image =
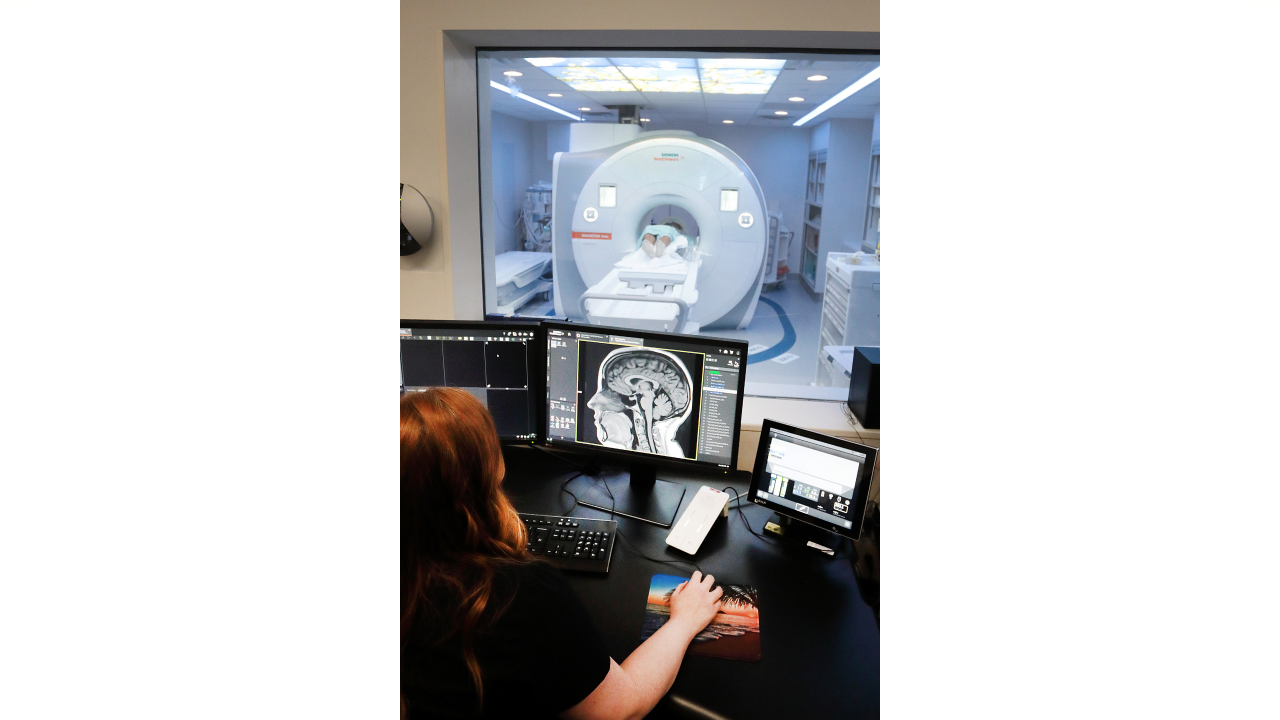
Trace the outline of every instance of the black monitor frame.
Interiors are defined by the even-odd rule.
[[[687,335],[590,324],[559,321],[543,321],[543,392],[541,406],[542,417],[541,440],[546,447],[591,456],[598,461],[624,465],[640,465],[678,470],[732,473],[737,467],[740,448],[741,421],[745,391],[746,364],[748,357],[748,342],[706,335]],[[553,442],[549,432],[548,396],[547,375],[550,370],[550,358],[548,352],[548,340],[551,330],[574,332],[599,332],[640,338],[646,341],[660,342],[664,340],[693,344],[704,343],[739,351],[743,363],[739,373],[729,464],[724,467],[706,462],[571,442]]]
[[[876,448],[786,424],[770,419],[765,419],[762,424],[754,469],[748,495],[749,501],[775,512],[780,516],[805,523],[812,526],[856,540],[860,537],[862,523],[866,510],[868,494],[878,459],[878,452]],[[853,506],[861,510],[852,518],[854,527],[847,529],[783,505],[759,498],[758,494],[765,485],[764,472],[768,455],[767,451],[771,430],[779,430],[803,438],[820,442],[844,449],[862,453],[867,456],[867,462],[863,464],[854,486]]]
[[[519,439],[508,436],[499,436],[500,443],[527,446],[540,444],[544,438],[546,397],[545,381],[546,377],[545,358],[546,353],[545,336],[538,321],[512,319],[500,321],[470,321],[448,320],[406,319],[401,318],[399,328],[429,327],[450,330],[475,329],[488,332],[497,331],[532,331],[533,359],[527,359],[527,371],[529,379],[529,391],[533,400],[534,415],[533,420],[533,439]]]

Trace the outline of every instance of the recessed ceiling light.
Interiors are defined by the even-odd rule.
[[[803,102],[805,98],[799,97],[791,97],[788,101],[795,102]]]
[[[788,111],[775,111],[775,115],[783,116],[788,115]]]
[[[503,73],[505,76],[516,77],[522,76],[522,72],[511,70]]]
[[[732,120],[723,120],[723,123],[726,124],[733,124],[734,121]]]
[[[807,78],[807,80],[812,81],[823,81],[828,79],[827,76],[821,75],[812,75]]]
[[[562,97],[563,95],[559,93],[549,93],[548,96],[551,97]]]
[[[588,111],[591,109],[588,107],[579,107],[581,108],[577,108],[581,111]]]
[[[651,120],[648,118],[641,118],[641,121],[644,122],[648,122]]]

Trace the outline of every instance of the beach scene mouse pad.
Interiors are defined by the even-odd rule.
[[[749,586],[723,584],[722,609],[707,627],[695,637],[687,652],[691,655],[700,655],[755,662],[761,660],[761,647],[759,629],[758,590]],[[670,601],[675,589],[690,578],[661,574],[653,576],[649,590],[641,640],[646,640],[670,619]]]

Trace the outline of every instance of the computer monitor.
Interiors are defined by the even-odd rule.
[[[727,475],[736,467],[748,344],[741,341],[558,322],[543,322],[547,354],[545,436],[547,445],[593,455],[599,460],[617,462],[629,468],[631,482],[605,488],[605,498],[593,487],[580,503],[669,527],[685,490],[683,486],[656,479],[658,469]]]
[[[502,441],[532,444],[537,440],[541,416],[542,343],[539,326],[526,323],[414,320],[400,319],[401,394],[438,386],[461,388],[476,396],[492,415],[499,437]]]
[[[784,536],[791,520],[797,520],[817,528],[855,539],[859,537],[877,454],[875,448],[766,419],[762,425],[749,497],[752,502],[775,511],[784,519],[774,531]],[[805,528],[794,528],[797,534],[803,533]]]

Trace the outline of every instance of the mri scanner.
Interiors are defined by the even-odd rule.
[[[576,142],[571,135],[570,151],[555,154],[553,166],[553,294],[556,314],[578,321],[655,331],[695,333],[702,329],[745,328],[751,321],[760,295],[767,244],[768,215],[761,189],[752,171],[738,155],[723,145],[686,131],[641,132],[635,125],[578,124],[570,129],[597,136],[595,142]],[[671,243],[657,257],[642,247],[644,234],[655,225],[672,226]]]

